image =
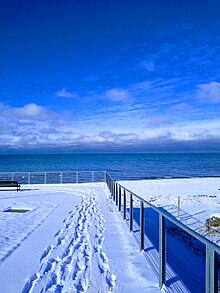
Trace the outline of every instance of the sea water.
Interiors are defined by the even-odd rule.
[[[113,178],[117,180],[143,179],[164,178],[204,177],[209,176],[220,176],[220,153],[205,153],[163,154],[165,153],[155,154],[144,153],[126,154],[115,154],[26,154],[0,155],[0,172],[20,172],[65,171],[97,171],[104,170],[108,171]]]

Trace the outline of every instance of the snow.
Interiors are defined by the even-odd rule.
[[[90,184],[24,185],[19,192],[12,190],[0,191],[0,292],[92,292],[147,292],[159,292],[158,282],[146,260],[143,254],[139,252],[139,248],[132,234],[128,232],[127,224],[122,219],[121,215],[116,209],[110,198],[107,186],[103,183]],[[27,209],[26,213],[10,213],[9,209]]]
[[[189,179],[172,179],[154,180],[132,181],[120,181],[119,183],[161,209],[165,209],[175,217],[186,225],[209,239],[219,245],[220,243],[220,232],[215,228],[207,229],[205,224],[207,219],[213,216],[219,214],[220,200],[220,178],[193,178]],[[205,292],[205,246],[187,233],[180,229],[169,221],[166,221],[166,259],[167,281],[166,286],[173,292]],[[158,265],[159,261],[158,248],[158,215],[152,209],[145,205],[145,231],[148,236],[146,247],[147,247],[146,254],[153,270],[158,276]],[[134,199],[134,219],[138,224],[140,215],[140,201]],[[180,211],[178,214],[178,199],[180,196]],[[220,281],[220,269],[218,278]]]
[[[6,191],[0,190],[0,293],[17,292],[86,292],[90,293],[105,292],[135,293],[139,292],[159,292],[158,281],[154,273],[158,274],[158,225],[155,219],[155,215],[149,208],[146,220],[146,227],[151,233],[152,237],[144,240],[148,248],[144,253],[140,252],[135,236],[140,235],[136,226],[139,216],[138,202],[134,201],[134,227],[136,231],[130,233],[128,227],[128,221],[123,221],[122,216],[111,199],[109,191],[105,183],[84,184],[22,185],[21,191],[10,190]],[[176,217],[178,216],[177,202],[180,196],[180,221],[219,244],[219,233],[207,233],[205,223],[206,219],[215,216],[219,217],[220,191],[220,178],[193,178],[191,179],[174,179],[131,181],[120,181],[120,183],[155,205],[165,209]],[[177,293],[181,285],[180,280],[185,279],[187,287],[182,290],[188,292],[204,291],[200,280],[204,280],[204,257],[202,248],[185,234],[170,225],[167,237],[167,270],[168,280],[167,285]],[[28,210],[21,214],[16,211]],[[170,265],[177,273],[173,273]],[[10,209],[15,211],[11,214]]]
[[[165,208],[170,213],[177,217],[178,215],[178,197],[180,197],[180,209],[179,220],[191,228],[199,232],[213,241],[219,244],[220,242],[220,233],[210,234],[206,232],[206,220],[214,216],[219,216],[220,204],[220,178],[191,178],[187,179],[170,179],[150,180],[128,181],[120,181],[119,183],[145,199],[149,202],[156,206]]]

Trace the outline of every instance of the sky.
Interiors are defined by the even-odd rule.
[[[220,151],[220,16],[220,0],[132,0],[37,0],[0,0],[0,152],[34,151],[83,152],[208,152]]]

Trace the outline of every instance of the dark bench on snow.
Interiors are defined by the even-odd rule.
[[[20,191],[20,185],[18,181],[0,181],[0,187],[16,187],[18,192],[19,189]]]

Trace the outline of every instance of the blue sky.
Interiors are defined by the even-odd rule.
[[[219,15],[220,4],[218,0],[151,1],[139,0],[132,1],[126,0],[62,0],[33,1],[1,0],[0,5],[0,38],[1,42],[0,57],[0,151],[66,151],[70,152],[91,151],[139,151],[143,152],[198,151],[220,151],[220,19]]]

